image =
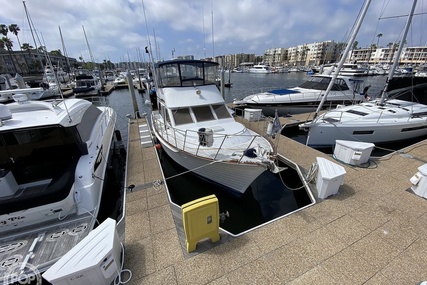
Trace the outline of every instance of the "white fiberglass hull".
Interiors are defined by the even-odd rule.
[[[275,111],[277,110],[279,116],[285,116],[298,114],[315,112],[317,110],[320,100],[316,100],[318,101],[296,103],[288,104],[284,103],[260,104],[250,103],[246,103],[240,107],[257,109],[261,109],[264,116],[270,116],[275,117]],[[334,101],[330,100],[324,104],[322,109],[327,109],[327,110],[335,108],[339,105],[348,104],[350,103],[350,101],[344,100],[338,100]]]
[[[164,151],[178,164],[204,178],[224,186],[240,193],[244,193],[254,180],[266,170],[266,166],[255,164],[240,164],[229,162],[222,162],[206,159],[189,154],[182,151],[177,151],[171,148],[160,139]]]
[[[306,145],[313,147],[328,147],[334,145],[336,140],[348,140],[366,142],[377,144],[381,144],[408,140],[427,135],[427,124],[425,118],[408,118],[403,122],[394,121],[387,123],[377,123],[373,122],[369,123],[365,123],[360,121],[356,121],[343,123],[328,123],[314,124],[309,127],[309,133]]]

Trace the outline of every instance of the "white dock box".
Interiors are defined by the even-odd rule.
[[[113,284],[121,269],[121,245],[116,226],[116,221],[108,217],[106,220],[93,230],[75,246],[63,256],[42,275],[44,279],[55,285],[109,284]]]
[[[245,119],[251,122],[252,121],[259,121],[261,118],[262,113],[262,109],[253,109],[245,108],[244,111],[244,119]]]
[[[316,182],[316,186],[318,194],[318,198],[323,199],[331,195],[335,195],[338,191],[339,187],[344,183],[344,177],[346,173],[345,168],[333,162],[321,157],[317,157],[318,170],[317,175]]]
[[[423,166],[418,167],[418,172],[411,178],[410,179],[411,184],[412,184],[411,188],[414,193],[422,197],[427,198],[427,164],[421,165]]]
[[[334,157],[338,160],[351,165],[360,165],[365,163],[369,160],[372,150],[375,145],[372,143],[354,141],[336,140],[336,144],[334,150]]]

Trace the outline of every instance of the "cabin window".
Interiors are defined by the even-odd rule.
[[[330,77],[320,77],[314,76],[310,78],[310,80],[305,82],[298,87],[303,88],[318,90],[326,90],[328,86],[331,79]]]
[[[331,90],[334,91],[342,91],[349,90],[349,88],[346,83],[343,79],[337,78],[335,81],[334,85],[333,85]]]
[[[181,108],[179,109],[173,110],[173,115],[176,126],[177,125],[192,123],[193,121],[190,112],[189,108]]]
[[[228,110],[225,105],[226,104],[215,104],[217,105],[212,105],[212,107],[218,119],[223,119],[230,118],[231,116]]]
[[[73,157],[79,157],[82,153],[77,142],[78,140],[75,127],[66,128],[58,126],[52,126],[41,128],[16,131],[4,132],[0,135],[1,146],[0,144],[0,168],[8,169],[12,170],[16,180],[20,183],[27,183],[39,179],[51,178],[53,174],[59,171],[66,166]]]
[[[205,84],[216,84],[216,80],[218,75],[217,73],[218,69],[217,70],[218,65],[219,64],[215,63],[211,62],[213,63],[205,63]]]
[[[192,107],[194,113],[196,118],[197,122],[209,121],[210,120],[215,120],[214,116],[212,113],[210,106],[208,105],[209,106],[204,106]]]
[[[364,112],[353,110],[349,110],[345,112],[357,115],[364,116],[368,115],[369,114]]]
[[[178,68],[177,64],[165,64],[158,68],[159,84],[164,87],[167,87],[180,86],[180,77]]]
[[[160,104],[160,109],[159,111],[165,119],[167,121],[165,122],[170,124],[170,119],[168,111],[164,106],[163,104]]]
[[[217,68],[218,64],[213,62],[200,62],[184,61],[182,62],[171,63],[160,65],[157,69],[158,75],[160,80],[159,82],[162,87],[194,86],[201,85],[212,84],[216,84],[217,72]]]

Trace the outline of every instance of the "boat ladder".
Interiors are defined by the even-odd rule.
[[[139,130],[141,145],[143,148],[147,148],[153,146],[153,142],[151,134],[149,127],[147,123],[145,123],[139,125]]]

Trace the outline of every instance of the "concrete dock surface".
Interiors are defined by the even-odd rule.
[[[278,152],[307,171],[317,157],[323,157],[343,166],[347,172],[337,194],[323,200],[319,199],[316,204],[235,238],[222,236],[220,242],[208,250],[188,254],[182,246],[182,240],[174,218],[175,207],[170,204],[154,147],[143,148],[140,141],[138,125],[145,123],[145,118],[130,120],[127,175],[126,185],[135,185],[132,191],[127,193],[125,257],[124,268],[132,270],[132,278],[128,284],[209,284],[213,285],[252,284],[290,284],[294,285],[317,284],[376,284],[417,284],[427,279],[427,200],[413,193],[409,179],[417,172],[417,168],[427,162],[427,141],[423,141],[404,150],[381,158],[372,159],[375,167],[363,168],[340,164],[331,157],[283,136],[279,137]],[[256,131],[264,133],[265,121],[249,122],[239,117],[240,121]],[[282,125],[305,120],[304,115],[281,119]]]

